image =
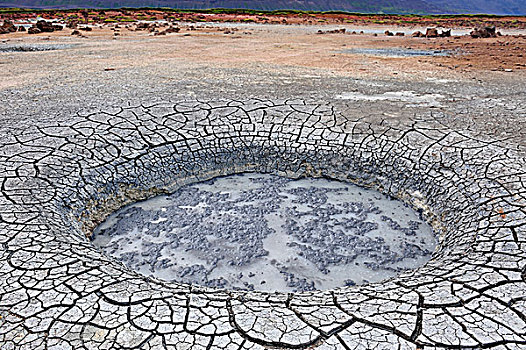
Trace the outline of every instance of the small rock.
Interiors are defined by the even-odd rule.
[[[317,31],[317,34],[344,34],[346,33],[346,29],[344,28],[340,29],[337,29],[324,31],[320,30]]]
[[[427,28],[425,36],[428,38],[435,38],[439,36],[438,30],[435,28]]]
[[[493,27],[475,28],[470,34],[472,38],[486,38],[495,37],[497,36],[496,29],[494,26]]]
[[[38,22],[37,20],[36,27],[42,32],[54,32],[55,30],[55,26],[51,23],[44,20],[39,20]]]
[[[5,20],[2,26],[0,26],[0,34],[5,34],[10,33],[18,31],[17,30],[16,26],[10,21],[9,20]]]
[[[177,33],[181,30],[180,29],[179,27],[170,27],[166,29],[165,32],[168,33]]]
[[[41,30],[36,27],[32,27],[30,28],[29,28],[27,32],[29,33],[27,34],[37,34],[41,33]]]
[[[442,37],[451,37],[451,29],[447,29],[449,30],[443,30],[440,34],[439,36]]]

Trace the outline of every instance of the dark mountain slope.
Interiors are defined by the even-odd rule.
[[[440,8],[449,8],[458,13],[481,13],[503,15],[511,14],[516,15],[526,15],[526,0],[471,0],[461,1],[439,0],[426,0],[426,2]]]

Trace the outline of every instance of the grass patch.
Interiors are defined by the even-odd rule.
[[[181,9],[162,7],[127,7],[115,8],[85,9],[85,8],[57,10],[58,9],[42,9],[20,8],[0,8],[0,14],[23,13],[54,14],[58,12],[65,13],[73,13],[81,11],[91,11],[91,14],[96,11],[141,11],[145,12],[151,10],[163,11],[166,13],[194,14],[198,13],[209,14],[231,14],[269,16],[289,15],[308,16],[313,17],[317,15],[344,15],[366,17],[373,18],[389,16],[396,18],[405,17],[433,19],[456,19],[461,18],[484,19],[497,19],[506,17],[523,18],[526,22],[526,16],[501,15],[485,14],[439,14],[399,13],[398,8],[394,7],[382,9],[384,13],[364,13],[340,11],[313,11],[291,10],[275,10],[269,11],[265,10],[217,8],[201,9]]]

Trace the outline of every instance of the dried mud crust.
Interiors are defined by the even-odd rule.
[[[6,349],[185,349],[356,349],[478,348],[523,349],[526,345],[526,265],[525,160],[512,145],[450,129],[433,120],[420,118],[395,126],[385,119],[373,123],[344,116],[328,104],[291,100],[193,101],[121,108],[73,115],[65,123],[46,119],[27,125],[2,126],[0,165],[2,180],[0,200],[0,342]],[[325,176],[372,187],[405,200],[421,210],[440,231],[440,244],[427,265],[381,283],[332,290],[290,294],[213,290],[143,277],[101,254],[85,236],[112,211],[132,201],[173,191],[183,184],[245,171],[256,171],[296,177]]]

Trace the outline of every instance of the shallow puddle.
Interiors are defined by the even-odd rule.
[[[400,48],[356,48],[352,49],[348,49],[339,51],[339,53],[352,54],[377,55],[378,56],[401,57],[424,56],[450,56],[453,52],[446,50],[423,50]]]
[[[70,48],[74,46],[73,44],[20,44],[16,45],[12,44],[5,44],[0,46],[0,52],[26,52],[49,51],[66,49]]]

